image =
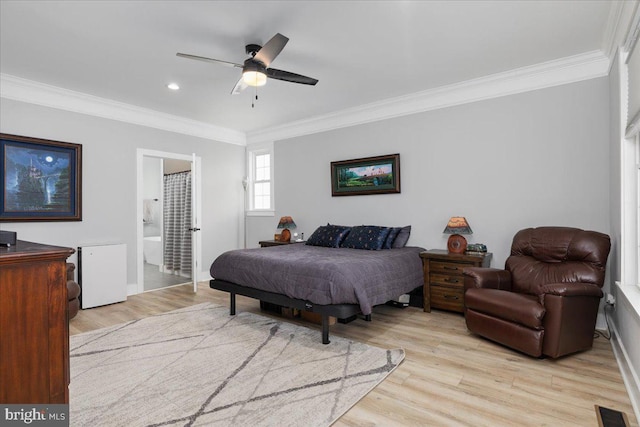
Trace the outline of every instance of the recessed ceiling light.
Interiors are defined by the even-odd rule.
[[[167,86],[168,89],[175,90],[179,90],[180,88],[178,84],[174,83],[169,83]]]

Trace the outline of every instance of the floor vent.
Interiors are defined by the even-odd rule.
[[[601,427],[627,427],[629,426],[627,417],[625,413],[615,410],[595,405],[595,407],[599,425]]]

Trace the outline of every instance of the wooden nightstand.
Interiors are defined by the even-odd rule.
[[[259,241],[260,247],[264,248],[265,247],[277,246],[282,245],[292,244],[301,243],[305,243],[304,241],[300,241],[300,242],[296,241],[284,242],[273,240],[266,240],[262,241]]]
[[[432,307],[435,308],[460,312],[464,312],[464,281],[462,271],[465,267],[489,267],[493,253],[477,254],[453,254],[445,250],[438,250],[434,249],[420,253],[423,262],[424,280],[424,312],[430,312]]]

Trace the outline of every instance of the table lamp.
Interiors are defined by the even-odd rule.
[[[289,242],[291,238],[291,232],[288,230],[296,228],[296,225],[294,221],[291,216],[284,216],[280,218],[279,223],[277,227],[279,229],[283,229],[280,235],[279,241],[284,242]]]
[[[473,233],[465,217],[451,217],[448,222],[443,232],[445,234],[451,234],[448,240],[447,248],[450,253],[459,254],[463,254],[467,247],[467,240],[461,234],[471,234]]]

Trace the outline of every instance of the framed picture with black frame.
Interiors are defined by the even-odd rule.
[[[0,221],[7,222],[46,221],[82,221],[82,146],[78,144],[0,133],[0,151],[2,155],[2,191],[0,195]]]
[[[331,174],[332,196],[366,195],[373,194],[401,193],[400,180],[400,154],[393,154],[380,156],[331,162]]]

